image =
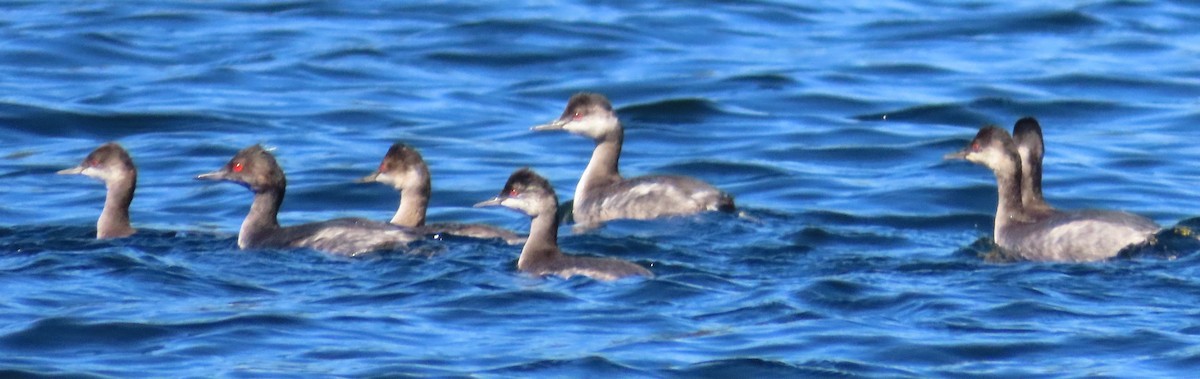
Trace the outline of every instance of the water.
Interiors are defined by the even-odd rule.
[[[1047,132],[1046,193],[1051,203],[1064,208],[1116,208],[1145,215],[1167,226],[1195,216],[1200,108],[1200,5],[1125,1],[997,2],[848,1],[801,5],[762,2],[442,3],[430,5],[236,1],[168,4],[31,2],[5,5],[0,13],[0,177],[0,365],[4,374],[133,377],[493,376],[622,377],[1185,377],[1200,367],[1200,273],[1196,248],[1167,243],[1170,251],[1097,264],[991,263],[984,261],[996,198],[993,176],[980,166],[940,160],[989,122],[1010,128],[1019,116],[1036,115]],[[627,128],[622,172],[692,174],[734,194],[748,218],[716,214],[653,222],[616,222],[588,235],[561,233],[566,251],[631,260],[654,270],[658,278],[605,283],[584,279],[531,278],[514,272],[518,248],[492,242],[450,239],[418,243],[416,253],[345,259],[308,251],[237,251],[235,234],[251,194],[237,185],[194,181],[194,175],[218,168],[239,149],[258,142],[274,147],[291,185],[280,218],[286,224],[353,215],[388,220],[398,198],[387,186],[352,183],[375,168],[392,141],[404,141],[421,149],[435,177],[430,220],[484,222],[524,231],[529,220],[511,211],[468,207],[495,194],[513,169],[531,165],[568,199],[591,150],[591,142],[564,134],[528,132],[528,127],[557,117],[568,96],[584,89],[610,96]],[[102,185],[86,178],[54,175],[109,139],[123,143],[141,169],[132,218],[142,234],[113,242],[90,239],[103,198]]]

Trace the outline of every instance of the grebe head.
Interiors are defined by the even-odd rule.
[[[557,197],[549,182],[544,178],[527,168],[523,168],[514,172],[507,181],[502,191],[494,198],[475,204],[475,207],[494,206],[502,206],[520,211],[530,216],[537,216],[548,211],[552,217],[557,209]]]
[[[608,99],[602,95],[594,93],[579,93],[572,96],[560,118],[549,123],[532,127],[533,131],[564,130],[574,134],[586,136],[596,140],[600,140],[613,133],[619,131],[621,127],[618,119]]]
[[[1005,130],[994,126],[988,126],[981,129],[967,147],[961,151],[945,155],[945,159],[961,159],[986,166],[994,170],[1016,170],[1012,166],[1019,163],[1016,159],[1016,146],[1012,139]]]
[[[224,167],[216,171],[197,176],[196,179],[209,180],[228,181],[241,184],[256,193],[274,190],[283,190],[286,186],[286,178],[282,170],[271,153],[258,144],[239,151]]]
[[[1032,158],[1036,158],[1039,163],[1044,155],[1043,133],[1040,125],[1036,119],[1032,117],[1026,117],[1017,121],[1014,127],[1013,134],[1013,139],[1017,146],[1018,151],[1024,161],[1028,161]]]
[[[118,144],[110,142],[95,149],[76,167],[62,170],[56,173],[63,175],[82,175],[98,179],[107,183],[124,179],[131,175],[136,178],[137,171],[129,154]]]
[[[403,143],[398,142],[392,145],[375,172],[359,180],[363,182],[376,182],[388,184],[399,190],[418,187],[426,184],[429,180],[428,168],[420,153],[410,146]]]

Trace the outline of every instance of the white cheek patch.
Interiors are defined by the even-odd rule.
[[[998,169],[1011,172],[1015,172],[1016,168],[1012,166],[1015,164],[1019,166],[1020,162],[1012,162],[1011,159],[1006,159],[1007,157],[997,152],[992,152],[989,159],[993,160],[992,161],[992,165]]]
[[[113,176],[112,173],[107,170],[94,167],[85,167],[81,174],[90,177],[102,180],[108,180]]]
[[[981,152],[976,152],[972,153],[967,156],[968,160],[982,164],[993,169],[1000,169],[1009,167],[1006,161],[1001,153],[993,149],[989,149]]]
[[[1029,163],[1031,163],[1032,157],[1031,155],[1032,153],[1028,147],[1024,146],[1018,146],[1018,154],[1022,161],[1022,165],[1025,166]]]
[[[564,129],[570,132],[589,136],[595,138],[607,133],[616,128],[616,119],[606,115],[598,115],[595,114],[586,116],[581,119],[572,121],[565,125]]]
[[[403,185],[407,188],[415,188],[421,185],[420,175],[418,173],[415,169],[411,169],[406,171],[403,179],[404,180]]]
[[[515,198],[510,197],[502,200],[500,204],[503,206],[516,210],[518,210],[528,215],[533,215],[532,210],[528,209],[528,203],[525,199]]]
[[[586,117],[584,118],[570,121],[564,125],[564,129],[570,132],[588,134],[587,132],[592,129],[591,125],[592,117]]]

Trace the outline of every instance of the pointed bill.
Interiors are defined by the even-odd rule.
[[[383,174],[379,172],[376,172],[355,180],[355,183],[373,183],[378,182],[380,178]]]
[[[478,208],[480,207],[497,206],[501,206],[504,198],[497,196],[497,197],[474,204],[473,208],[474,207]]]
[[[195,179],[200,180],[226,180],[226,170],[219,170],[217,171],[201,174],[195,177]]]
[[[77,175],[82,174],[86,167],[80,166],[64,169],[56,172],[56,174],[61,175]]]
[[[961,160],[965,159],[969,152],[968,150],[962,150],[957,152],[949,153],[943,156],[943,160]]]
[[[569,121],[559,119],[546,124],[538,125],[531,127],[531,131],[544,131],[563,130],[565,126]]]

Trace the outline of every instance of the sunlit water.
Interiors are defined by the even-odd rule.
[[[985,261],[996,198],[994,179],[985,168],[940,158],[961,147],[986,123],[1009,128],[1020,116],[1037,116],[1046,130],[1046,194],[1062,208],[1115,208],[1143,214],[1168,227],[1200,214],[1200,148],[1200,6],[1125,1],[1051,2],[831,2],[827,4],[586,2],[559,5],[461,2],[427,5],[235,1],[162,4],[59,2],[5,4],[0,12],[0,201],[0,374],[135,377],[287,376],[838,377],[1188,377],[1200,366],[1200,260],[1186,237],[1148,254],[1094,264],[992,263]],[[402,251],[349,260],[311,251],[238,251],[235,233],[250,204],[250,193],[238,185],[194,181],[194,175],[221,167],[238,149],[258,142],[274,148],[291,184],[279,219],[286,224],[349,216],[389,219],[398,195],[386,186],[353,183],[375,168],[391,143],[401,140],[420,149],[435,175],[431,220],[484,222],[526,231],[529,220],[513,211],[469,207],[497,193],[512,170],[528,165],[547,177],[568,200],[593,146],[581,137],[527,130],[558,116],[568,96],[583,89],[608,94],[627,128],[622,173],[679,173],[699,177],[735,195],[744,216],[717,214],[650,222],[617,222],[588,234],[560,233],[565,251],[630,260],[652,269],[657,279],[613,282],[530,277],[514,271],[519,247],[467,239],[428,240]],[[87,178],[55,175],[110,139],[124,144],[141,170],[131,217],[142,233],[124,240],[94,241],[94,222],[103,201],[103,185]]]

